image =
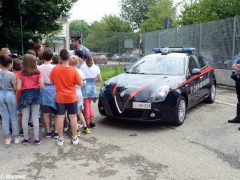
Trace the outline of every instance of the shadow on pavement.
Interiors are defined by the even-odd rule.
[[[107,126],[111,128],[119,129],[132,130],[144,131],[155,130],[157,131],[162,130],[166,130],[173,129],[176,127],[167,122],[161,122],[159,121],[155,122],[139,121],[127,120],[123,120],[107,117],[103,117],[98,120],[98,124],[102,126]]]

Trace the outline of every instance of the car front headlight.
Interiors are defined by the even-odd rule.
[[[163,85],[165,86],[162,86],[155,91],[155,93],[154,91],[150,97],[150,101],[153,102],[159,102],[164,101],[170,90],[170,87],[167,85]]]

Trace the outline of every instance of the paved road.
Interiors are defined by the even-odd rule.
[[[233,117],[235,110],[236,98],[234,92],[226,89],[218,89],[217,98],[217,102],[213,104],[202,104],[190,110],[187,115],[184,125],[178,127],[174,127],[168,124],[156,123],[147,123],[122,121],[104,118],[98,114],[96,116],[97,128],[89,135],[81,135],[81,143],[77,146],[70,145],[70,139],[66,139],[64,148],[57,147],[52,139],[44,140],[40,146],[26,145],[17,145],[5,146],[1,136],[0,153],[0,179],[6,177],[6,175],[20,175],[29,179],[112,179],[135,180],[176,179],[181,180],[195,179],[238,180],[240,177],[240,132],[238,128],[240,125],[226,123],[229,118]]]

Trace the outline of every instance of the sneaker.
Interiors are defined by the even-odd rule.
[[[27,138],[29,139],[25,139],[21,142],[26,145],[27,144],[31,141],[31,138]]]
[[[56,142],[58,146],[63,146],[63,144],[64,140],[62,139],[57,138],[57,141]]]
[[[80,137],[80,132],[81,131],[77,130],[77,137]]]
[[[77,145],[79,142],[79,141],[78,137],[74,137],[76,138],[72,138],[72,143],[73,145]]]
[[[78,127],[79,129],[83,128],[83,124],[78,123]]]
[[[96,128],[96,124],[92,122],[91,121],[89,125],[90,127],[91,128]]]
[[[39,140],[35,140],[34,143],[34,145],[40,145],[42,141],[41,140],[40,138]]]
[[[67,132],[68,131],[68,127],[64,127],[64,132]]]
[[[46,138],[51,138],[51,134],[52,135],[49,131],[49,133],[46,133]]]
[[[12,138],[10,137],[11,138],[6,138],[5,140],[5,144],[8,145],[12,144],[11,143]]]
[[[23,140],[23,139],[20,135],[19,137],[15,137],[14,142],[16,144],[18,144],[22,142]]]
[[[82,132],[86,134],[90,134],[91,132],[89,128],[87,127],[83,128],[83,131]]]
[[[58,137],[58,133],[57,133],[53,131],[51,135],[52,138],[57,139]]]

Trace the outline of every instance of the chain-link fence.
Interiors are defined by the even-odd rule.
[[[89,48],[93,53],[97,53],[101,54],[105,53],[109,58],[109,60],[121,62],[127,62],[136,60],[140,55],[141,53],[140,39],[141,39],[140,35],[137,33],[132,33],[112,32],[91,32],[86,36],[88,37],[83,38],[83,44]]]
[[[193,47],[197,48],[197,52],[205,57],[209,62],[212,65],[216,68],[225,69],[229,69],[234,61],[237,55],[240,51],[240,17],[235,17],[222,20],[204,23],[184,26],[175,28],[167,29],[159,31],[149,32],[144,34],[144,55],[152,53],[152,49],[156,47]]]

